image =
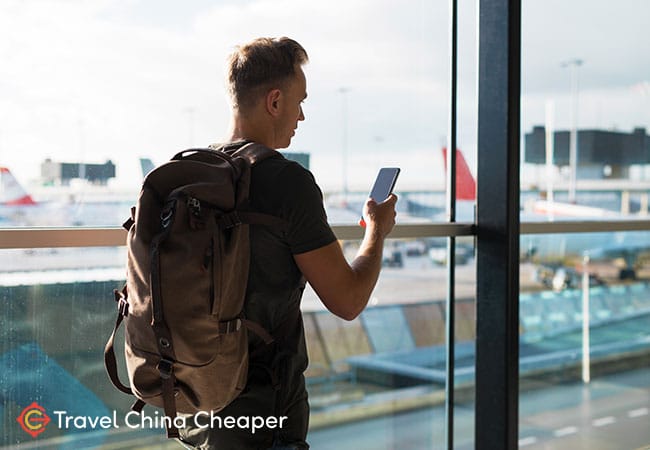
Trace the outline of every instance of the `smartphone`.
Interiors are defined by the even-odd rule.
[[[373,187],[370,193],[370,197],[378,203],[380,203],[387,199],[393,190],[397,179],[400,172],[400,168],[381,168],[378,174]]]
[[[370,196],[375,202],[380,203],[387,199],[393,190],[397,179],[400,172],[400,168],[381,168],[370,193]],[[365,228],[366,224],[362,216],[359,221],[359,225]]]

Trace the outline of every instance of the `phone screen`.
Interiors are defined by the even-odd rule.
[[[392,192],[398,176],[400,172],[400,168],[381,168],[376,179],[373,187],[370,193],[370,197],[378,203],[383,202]]]

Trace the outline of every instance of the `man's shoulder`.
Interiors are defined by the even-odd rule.
[[[253,167],[253,176],[259,179],[271,179],[275,183],[283,185],[298,183],[315,183],[315,179],[310,171],[297,162],[286,158],[278,152],[278,154],[264,160]]]
[[[250,194],[253,206],[275,214],[287,216],[299,210],[318,207],[322,202],[322,193],[311,172],[298,163],[287,159],[279,154],[264,160],[253,166],[251,177],[251,187]]]

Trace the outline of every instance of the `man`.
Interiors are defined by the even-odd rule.
[[[250,199],[253,210],[281,217],[290,225],[282,231],[262,226],[251,226],[251,265],[245,310],[246,317],[264,326],[276,338],[272,348],[265,348],[259,337],[249,332],[250,366],[247,387],[239,397],[219,413],[220,417],[279,417],[278,426],[255,430],[220,427],[188,427],[181,431],[182,441],[202,449],[306,449],[309,410],[303,373],[307,366],[305,338],[299,307],[305,280],[309,282],[327,308],[339,317],[352,321],[364,309],[380,272],[384,238],[394,227],[396,195],[379,204],[369,199],[362,212],[366,225],[363,242],[354,261],[349,265],[326,219],[321,192],[310,172],[278,153],[252,167]],[[305,51],[297,42],[288,38],[270,39],[261,38],[237,48],[228,61],[227,82],[232,108],[232,120],[225,150],[233,150],[252,140],[273,149],[288,147],[299,123],[305,119],[301,104],[307,97],[305,76],[301,66],[309,60]]]

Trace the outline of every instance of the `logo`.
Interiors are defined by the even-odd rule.
[[[39,405],[35,402],[26,407],[16,419],[24,431],[32,436],[32,438],[36,438],[40,433],[44,432],[47,425],[51,419],[46,413],[44,408]]]

